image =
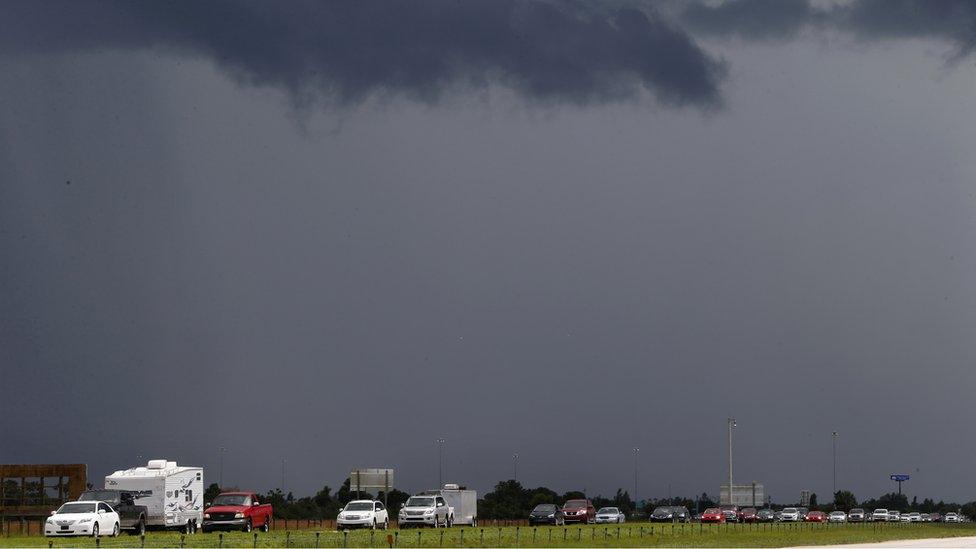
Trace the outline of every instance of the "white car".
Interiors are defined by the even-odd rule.
[[[893,510],[889,510],[888,519],[889,522],[900,522],[901,520],[901,515],[900,511]]]
[[[842,511],[834,511],[829,514],[828,518],[828,522],[833,523],[847,523],[847,514]]]
[[[616,507],[603,507],[596,512],[595,523],[621,523],[625,522],[625,515]]]
[[[886,509],[879,509],[874,510],[871,516],[871,522],[883,522],[889,520],[889,511]]]
[[[45,536],[62,536],[81,535],[97,537],[101,535],[107,535],[118,536],[120,529],[120,516],[107,503],[98,501],[66,502],[45,521]]]
[[[943,519],[944,523],[956,523],[960,522],[958,514],[954,513],[946,513]]]
[[[359,527],[376,529],[378,527],[386,530],[389,526],[388,512],[382,502],[370,500],[355,500],[348,503],[339,513],[337,519],[337,527],[340,529]]]
[[[913,512],[908,515],[909,522],[922,522],[922,515],[918,512]]]
[[[793,507],[788,507],[783,509],[780,515],[780,522],[796,522],[800,521],[800,513],[798,509]]]

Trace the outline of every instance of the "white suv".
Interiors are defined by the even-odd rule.
[[[889,513],[887,509],[875,509],[871,516],[871,521],[878,522],[884,522],[889,520]]]
[[[431,495],[421,494],[409,498],[400,511],[398,523],[401,528],[412,526],[450,527],[453,523],[453,509],[448,506],[442,495]]]
[[[355,500],[348,503],[339,513],[337,519],[337,527],[341,529],[357,527],[362,527],[375,529],[378,527],[387,529],[389,525],[388,513],[382,502],[370,500]]]

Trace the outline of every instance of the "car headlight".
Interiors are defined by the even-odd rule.
[[[204,519],[208,519],[210,518],[210,514],[208,513],[204,513],[203,517]]]
[[[240,512],[236,513],[235,513],[234,517],[235,519],[239,519],[244,518],[244,513]]]
[[[428,509],[425,511],[425,515],[430,515],[434,513],[434,509]]]
[[[555,514],[550,514],[546,517],[549,518],[554,518]]]
[[[92,522],[93,518],[86,518],[79,520],[79,524],[82,524]]]

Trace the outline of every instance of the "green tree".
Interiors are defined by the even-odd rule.
[[[835,492],[833,505],[835,510],[842,510],[846,512],[857,506],[857,501],[853,493],[845,490],[842,490]]]
[[[206,489],[204,493],[204,502],[208,505],[221,493],[221,489],[217,483],[211,483]]]

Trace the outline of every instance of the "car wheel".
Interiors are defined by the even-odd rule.
[[[449,516],[447,519],[446,523],[446,527],[449,528],[453,526],[453,516]]]
[[[250,519],[248,519],[245,524],[242,530],[246,533],[250,533],[252,530],[252,523]]]
[[[375,517],[372,523],[371,528],[372,530],[376,530],[377,528],[377,523],[375,519]]]
[[[113,528],[112,537],[118,537],[118,536],[120,532],[120,528],[119,523],[115,523]]]
[[[264,522],[261,528],[261,531],[266,533],[270,531],[270,517],[267,517]]]
[[[98,524],[96,521],[93,525],[92,530],[92,537],[97,538],[98,538],[99,534],[99,529]]]
[[[383,526],[383,530],[388,530],[389,528],[389,522],[388,518],[384,520]]]

